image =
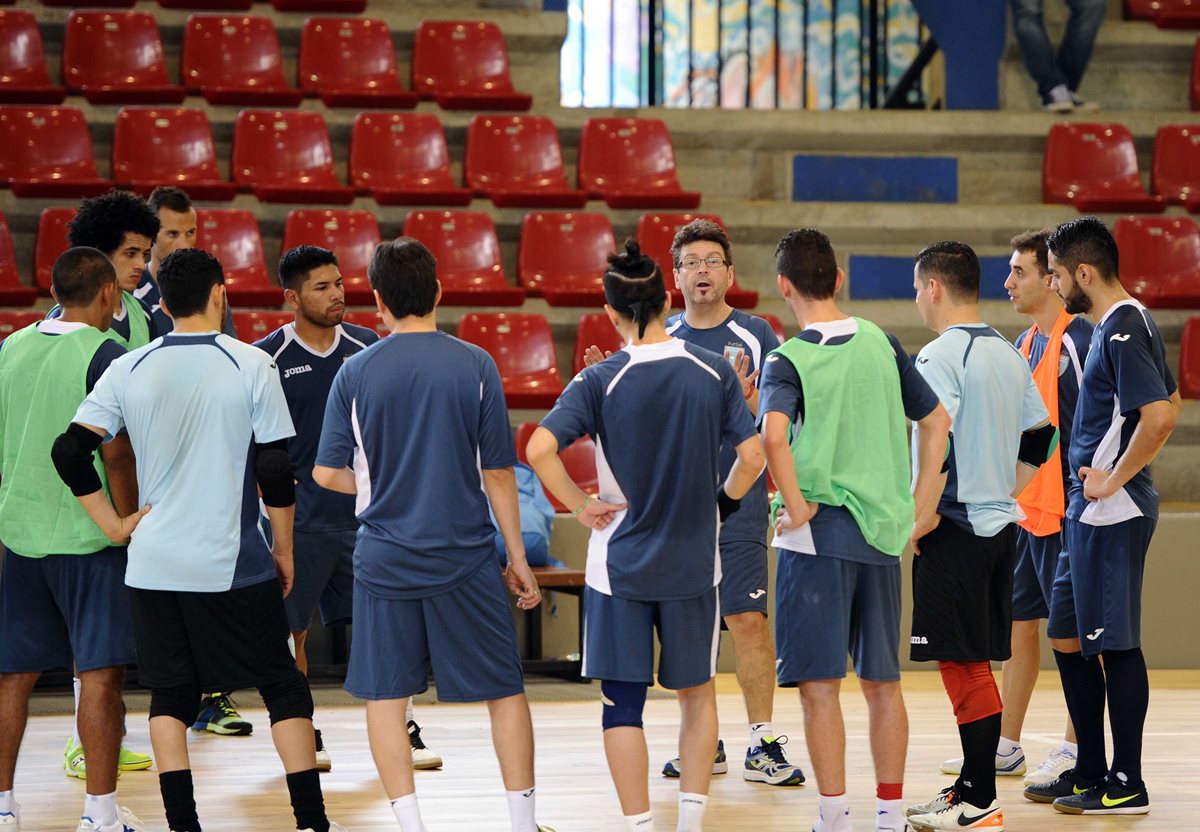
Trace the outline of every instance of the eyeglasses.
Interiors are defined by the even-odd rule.
[[[716,269],[729,265],[721,256],[713,255],[702,259],[695,257],[689,257],[680,261],[680,267],[682,270],[691,271],[698,269],[702,263],[711,269]]]

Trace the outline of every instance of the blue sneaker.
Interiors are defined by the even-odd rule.
[[[800,768],[789,763],[784,754],[782,746],[788,741],[786,735],[771,739],[764,739],[760,746],[747,749],[743,774],[744,780],[778,786],[799,786],[805,782],[805,776]]]
[[[232,699],[228,694],[217,693],[202,699],[200,711],[191,729],[196,732],[207,732],[228,736],[246,736],[252,733],[253,725],[240,716]]]
[[[725,751],[722,740],[718,740],[718,745],[714,760],[712,771],[713,774],[725,774],[728,770],[728,765]],[[662,775],[666,777],[677,778],[680,776],[680,759],[677,757],[668,761],[664,766],[662,770]]]

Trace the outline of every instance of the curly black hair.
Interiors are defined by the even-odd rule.
[[[103,195],[82,201],[74,218],[68,224],[68,241],[72,247],[85,246],[95,248],[110,256],[118,250],[127,233],[139,234],[154,242],[161,225],[156,214],[142,197],[127,191],[113,190]]]

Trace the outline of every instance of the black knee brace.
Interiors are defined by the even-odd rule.
[[[268,711],[271,725],[285,720],[298,718],[311,720],[314,712],[314,704],[306,677],[297,669],[286,678],[258,688],[260,694]]]
[[[172,717],[182,722],[185,726],[189,727],[195,722],[198,715],[202,695],[198,688],[182,687],[184,688],[160,688],[152,689],[149,715],[151,719],[161,716]]]

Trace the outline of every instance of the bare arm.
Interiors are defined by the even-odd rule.
[[[753,435],[736,446],[737,457],[722,488],[729,497],[740,500],[749,491],[763,471],[765,460],[764,448],[761,440],[757,435]]]
[[[106,433],[103,428],[74,422],[55,442],[51,454],[57,471],[66,484],[70,487],[84,509],[105,535],[115,543],[126,543],[141,519],[151,509],[148,505],[137,511],[124,516],[120,515],[101,486],[99,478],[94,469],[94,452]]]
[[[520,524],[518,492],[514,470],[510,467],[498,469],[484,469],[481,474],[485,491],[506,546],[508,557],[506,576],[509,588],[518,598],[517,605],[524,610],[532,609],[541,601],[541,595],[536,580],[528,566]]]
[[[603,529],[612,522],[616,513],[626,508],[626,504],[613,504],[597,499],[592,499],[579,488],[569,475],[558,456],[558,440],[552,432],[543,427],[537,427],[526,446],[527,460],[547,490],[565,506],[569,508],[580,523],[593,529]]]
[[[1113,495],[1139,472],[1156,458],[1174,430],[1182,407],[1181,395],[1176,391],[1169,400],[1162,400],[1149,403],[1139,408],[1139,420],[1124,454],[1117,460],[1111,472],[1085,467],[1081,469],[1079,473],[1084,485],[1084,495],[1089,500],[1103,499]]]
[[[788,438],[791,421],[784,412],[772,411],[766,414],[761,432],[767,465],[776,487],[783,500],[785,517],[777,517],[776,531],[790,528],[797,528],[805,524],[816,514],[817,504],[808,502],[801,491]]]
[[[939,402],[933,411],[913,425],[917,440],[918,475],[913,490],[915,522],[910,542],[915,552],[919,554],[918,541],[938,526],[940,520],[937,509],[946,484],[947,474],[943,472],[951,420],[943,405]]]
[[[290,593],[294,579],[293,538],[293,527],[295,508],[294,504],[286,507],[265,506],[272,533],[273,542],[272,555],[279,580],[285,597]]]
[[[136,475],[136,462],[130,440],[127,434],[123,433],[116,436],[109,442],[102,445],[100,450],[105,469],[111,501],[120,515],[130,515],[138,510],[138,487]]]
[[[323,488],[345,494],[357,494],[357,485],[354,471],[348,467],[340,468],[333,468],[314,464],[312,471],[313,481]]]

